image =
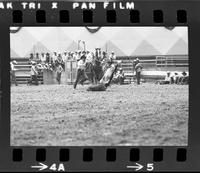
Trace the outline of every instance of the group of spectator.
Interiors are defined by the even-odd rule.
[[[189,73],[184,71],[180,73],[181,72],[172,72],[168,71],[166,74],[165,79],[163,80],[158,81],[155,83],[162,84],[178,84],[182,85],[186,84],[185,85],[189,84]]]
[[[52,71],[56,71],[56,79],[59,84],[61,83],[61,77],[62,73],[65,69],[65,61],[72,60],[77,61],[77,71],[78,75],[76,80],[78,83],[79,77],[80,79],[82,75],[87,79],[86,75],[85,74],[86,63],[95,61],[96,59],[102,66],[104,73],[108,67],[116,60],[116,56],[114,52],[113,51],[109,54],[105,51],[101,52],[101,48],[97,48],[96,47],[95,52],[89,51],[80,51],[82,50],[72,52],[72,51],[68,52],[66,51],[62,53],[53,52],[52,54],[48,53],[34,53],[36,54],[31,53],[29,59],[29,64],[31,64],[31,72],[30,70],[31,76],[30,78],[27,82],[27,84],[34,84],[38,85],[38,75],[43,71],[41,70],[46,69]],[[189,74],[185,71],[181,73],[177,72],[167,72],[165,79],[157,81],[156,83],[163,84],[188,84],[189,82]],[[141,80],[141,74],[143,67],[138,58],[133,61],[133,68],[136,78],[138,86],[139,85]],[[125,79],[125,75],[122,68],[119,68],[119,69],[113,78],[113,82],[119,84],[123,84]],[[15,61],[10,62],[11,68],[11,82],[17,84],[15,73],[16,70],[15,65],[18,63]],[[76,87],[76,83],[74,87],[75,89]]]
[[[95,52],[89,51],[82,51],[80,50],[72,52],[72,51],[60,53],[54,52],[52,54],[48,53],[34,53],[36,54],[31,53],[29,58],[29,62],[31,65],[31,78],[29,82],[31,84],[34,80],[36,84],[38,83],[37,78],[37,71],[41,69],[47,69],[52,71],[56,71],[56,78],[59,84],[61,83],[61,75],[63,70],[65,70],[65,61],[67,61],[72,60],[77,61],[78,67],[82,65],[85,66],[85,64],[83,65],[82,59],[85,59],[83,63],[93,62],[95,58],[95,60],[99,61],[103,68],[106,68],[116,60],[116,56],[113,50],[109,56],[104,50],[102,53],[100,48],[95,48]]]

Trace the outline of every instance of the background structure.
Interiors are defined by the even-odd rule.
[[[173,55],[188,55],[188,31],[187,27],[176,27],[171,30],[164,27],[101,27],[100,30],[95,33],[90,33],[86,27],[23,27],[16,33],[10,35],[11,45],[11,58],[20,57],[27,57],[30,53],[37,52],[51,52],[76,51],[78,48],[78,40],[82,40],[86,42],[86,49],[93,51],[96,47],[100,47],[102,50],[113,51],[115,52],[117,56],[132,56]],[[83,44],[80,44],[80,48],[83,49]]]

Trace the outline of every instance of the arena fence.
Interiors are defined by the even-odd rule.
[[[146,80],[152,79],[155,80],[164,78],[166,71],[188,71],[189,64],[188,63],[188,55],[172,55],[168,56],[146,56],[138,57],[140,56],[128,57],[116,57],[118,58],[116,59],[121,61],[120,66],[123,70],[125,74],[126,78],[125,82],[131,83],[134,79],[133,64],[133,60],[137,58],[139,58],[144,68],[142,75],[142,78]],[[30,70],[31,66],[28,62],[28,58],[23,58],[20,57],[16,58],[12,58],[10,59],[15,60],[19,63],[16,66],[17,69],[16,76],[18,83],[25,84],[30,77]],[[75,81],[77,64],[75,60],[65,61],[65,70],[62,74],[62,76],[61,80],[63,84],[71,84]],[[56,75],[55,71],[52,72],[48,70],[44,70],[42,74],[39,75],[39,80],[41,84],[55,84],[57,83],[56,79]]]

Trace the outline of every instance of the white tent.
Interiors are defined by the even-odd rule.
[[[89,32],[86,27],[23,27],[16,33],[10,33],[11,49],[11,57],[27,57],[30,53],[53,52],[76,51],[78,48],[78,41],[80,40],[85,41],[86,45],[86,49],[93,50],[97,47],[99,47],[103,50],[108,50],[108,52],[114,51],[118,56],[135,56],[168,55],[188,55],[188,27],[175,27],[172,31],[164,27],[101,27],[97,32],[93,33]],[[83,45],[81,41],[80,48],[83,49]]]

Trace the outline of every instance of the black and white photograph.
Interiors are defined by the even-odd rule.
[[[17,146],[188,146],[189,95],[189,65],[188,42],[188,27],[179,26],[173,27],[158,26],[154,27],[147,26],[139,27],[134,26],[114,27],[106,26],[56,27],[10,27],[10,134],[10,146]]]

